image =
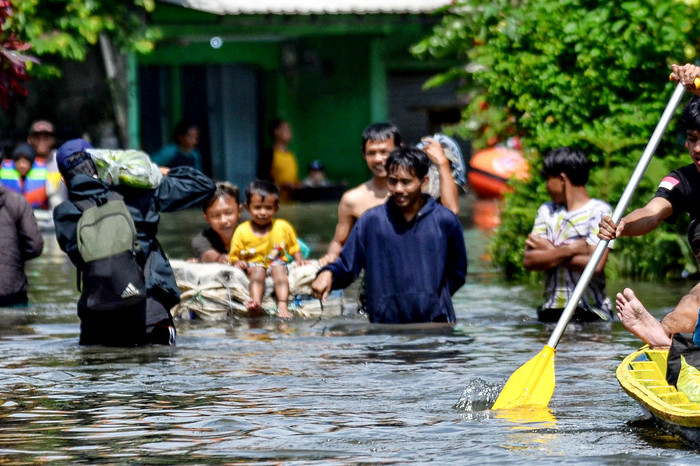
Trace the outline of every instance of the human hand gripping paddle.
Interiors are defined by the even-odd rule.
[[[554,357],[555,349],[568,324],[608,245],[609,240],[600,240],[581,275],[549,340],[541,352],[514,372],[507,382],[491,409],[511,409],[528,406],[547,407],[555,388]],[[615,224],[619,222],[631,199],[667,127],[685,92],[685,86],[679,82],[661,117],[612,215],[612,219]],[[700,88],[700,77],[694,79],[695,88]]]

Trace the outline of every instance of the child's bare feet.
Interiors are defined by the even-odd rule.
[[[260,316],[262,312],[262,308],[261,303],[255,301],[251,299],[246,304],[246,308],[250,317],[258,317]]]
[[[280,301],[277,306],[278,310],[277,316],[278,318],[291,319],[293,315],[289,312],[287,302],[285,301]]]
[[[616,307],[618,311],[618,317],[625,328],[653,348],[668,348],[671,344],[671,339],[667,334],[660,322],[647,311],[631,289],[627,288],[616,295]]]

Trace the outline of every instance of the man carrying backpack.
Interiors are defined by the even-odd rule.
[[[58,244],[68,255],[82,277],[81,297],[78,303],[78,315],[81,321],[80,345],[134,346],[149,344],[175,344],[175,330],[169,309],[179,302],[180,296],[171,267],[156,238],[160,212],[170,212],[200,205],[202,201],[213,194],[216,186],[207,176],[190,167],[178,167],[171,170],[155,188],[148,189],[121,184],[109,186],[98,179],[97,169],[87,150],[93,148],[86,140],[74,139],[63,144],[58,150],[56,156],[58,167],[69,189],[69,200],[62,203],[53,211]],[[123,225],[111,228],[115,237],[129,229],[131,219],[135,227],[136,239],[134,246],[127,245],[122,253],[114,254],[108,252],[108,257],[84,257],[88,250],[100,249],[100,230],[89,227],[103,225]],[[140,284],[138,278],[138,268],[144,271]],[[123,201],[131,218],[120,206]],[[109,210],[113,216],[107,213],[103,213],[101,209]],[[91,220],[81,222],[83,215]]]

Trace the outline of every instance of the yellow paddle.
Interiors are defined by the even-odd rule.
[[[547,344],[539,354],[515,371],[509,379],[491,409],[509,409],[527,406],[547,407],[554,391],[555,383],[554,358],[555,349],[569,322],[603,255],[608,244],[608,240],[600,240],[586,266]],[[679,82],[639,161],[634,172],[623,193],[612,215],[613,223],[618,223],[627,207],[667,127],[685,92],[685,87]],[[696,87],[700,87],[700,78],[696,78],[695,83]]]

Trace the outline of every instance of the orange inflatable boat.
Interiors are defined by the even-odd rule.
[[[504,193],[511,189],[506,183],[512,176],[522,179],[528,176],[528,163],[519,151],[498,146],[477,152],[470,159],[468,175],[468,181],[471,188],[478,197],[489,198],[502,197]]]

